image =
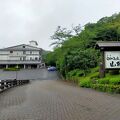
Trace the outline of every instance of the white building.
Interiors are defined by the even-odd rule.
[[[14,66],[20,67],[25,69],[26,68],[40,68],[44,66],[44,63],[42,63],[42,49],[37,47],[38,45],[36,41],[32,40],[29,45],[25,44],[23,44],[19,45],[6,48],[2,49],[0,49],[0,67],[4,68],[3,67],[9,68],[7,67],[16,67]]]

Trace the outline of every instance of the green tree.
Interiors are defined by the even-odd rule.
[[[72,33],[71,35],[72,31],[71,30],[67,30],[67,28],[63,28],[60,26],[58,26],[56,31],[55,32],[51,37],[52,41],[53,40],[55,41],[50,45],[55,45],[55,47],[60,47],[64,42],[66,40],[71,37],[72,37]]]
[[[100,52],[95,50],[95,46],[96,42],[100,40],[107,41],[116,41],[120,40],[120,14],[114,14],[113,16],[109,17],[105,17],[101,19],[96,23],[89,23],[84,26],[84,29],[82,29],[80,25],[71,28],[73,29],[69,30],[67,28],[63,28],[60,26],[57,27],[57,29],[51,38],[52,38],[53,42],[51,45],[55,45],[56,46],[53,52],[49,53],[46,60],[48,65],[51,64],[56,64],[58,69],[64,76],[71,71],[75,70],[75,69],[84,71],[85,75],[86,73],[86,72],[92,68],[97,66],[98,65],[98,61],[100,58]]]

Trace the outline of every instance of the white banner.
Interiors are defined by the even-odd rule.
[[[104,54],[105,64],[105,68],[108,68],[106,69],[111,68],[109,69],[116,68],[120,68],[120,51],[105,51]]]

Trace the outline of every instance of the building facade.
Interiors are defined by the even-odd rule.
[[[6,48],[2,49],[0,49],[0,68],[16,67],[25,68],[23,69],[30,68],[41,68],[45,66],[45,65],[42,60],[42,49],[37,47],[38,46],[37,42],[32,40],[29,45],[25,44],[23,44],[19,45]]]

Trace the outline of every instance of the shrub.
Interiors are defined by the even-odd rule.
[[[84,71],[80,70],[76,72],[76,76],[79,77],[84,76]]]
[[[2,70],[6,71],[19,71],[21,69],[19,68],[6,68]]]
[[[91,73],[99,72],[99,66],[96,67],[91,69]]]
[[[116,85],[104,84],[93,84],[90,86],[94,89],[99,90],[105,92],[116,93],[120,93],[120,85]]]
[[[109,83],[115,85],[120,85],[120,78],[118,77],[112,77],[114,78],[110,78]]]
[[[112,77],[108,77],[99,79],[97,81],[98,84],[107,84],[116,85],[120,85],[120,78],[118,77],[114,77],[116,76]]]
[[[90,88],[91,86],[91,82],[89,78],[85,78],[85,79],[80,80],[79,85],[82,87]]]
[[[72,81],[76,83],[79,83],[79,86],[88,88],[92,88],[100,91],[112,93],[120,93],[120,75],[112,75],[109,73],[107,73],[105,78],[99,78],[99,75],[98,68],[94,68],[90,70],[92,71],[88,73],[87,76],[84,76],[84,71],[78,69],[71,71],[67,74],[67,78]]]
[[[100,84],[109,84],[109,78],[102,78],[98,80],[97,83]]]
[[[80,77],[84,75],[84,71],[77,69],[75,70],[71,70],[73,71],[68,72],[66,76],[68,77],[66,78],[72,78],[73,76]]]
[[[95,72],[94,74],[93,72],[91,76],[90,74],[90,79],[98,79],[99,77],[99,72]]]

